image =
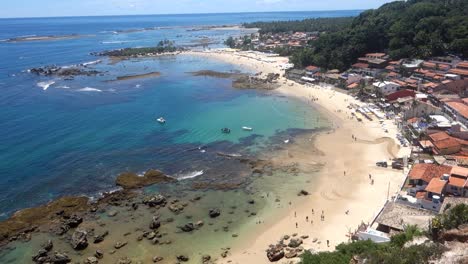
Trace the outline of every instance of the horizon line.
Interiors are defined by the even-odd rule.
[[[283,13],[285,12],[290,13],[313,12],[326,12],[349,11],[359,11],[370,10],[368,9],[338,9],[336,10],[322,10],[292,11],[259,11],[253,12],[255,11],[235,12],[209,12],[203,13],[205,12],[197,13],[164,13],[143,14],[111,15],[74,15],[66,16],[68,15],[62,16],[47,16],[13,17],[0,17],[0,20],[9,19],[39,19],[44,18],[42,19],[49,18],[78,18],[107,17],[140,16],[160,16],[183,15],[204,15],[227,14],[246,14],[253,13],[251,14],[258,13]],[[369,8],[372,9],[374,8]]]

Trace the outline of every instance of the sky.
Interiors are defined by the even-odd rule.
[[[114,15],[162,14],[210,13],[248,12],[289,11],[308,11],[331,10],[355,10],[375,8],[393,0],[197,0],[95,0],[2,0],[0,4],[0,18],[19,17],[45,17],[68,16],[91,16]]]

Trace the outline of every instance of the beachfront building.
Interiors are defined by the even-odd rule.
[[[316,66],[310,65],[311,66],[307,66],[305,70],[306,70],[306,74],[309,76],[311,76],[320,71],[320,68]]]
[[[461,151],[461,145],[458,140],[457,140],[449,135],[448,133],[444,132],[437,132],[439,133],[435,133],[428,135],[428,136],[433,146],[433,153],[437,155],[449,155],[457,153]]]
[[[384,95],[388,95],[397,91],[400,87],[401,86],[396,83],[387,81],[381,81],[373,83],[373,86]]]
[[[416,196],[418,192],[424,191],[431,181],[432,179],[436,178],[440,178],[447,174],[448,176],[452,168],[449,166],[443,166],[445,165],[440,166],[435,164],[430,164],[420,163],[414,165],[408,175],[409,179],[408,187],[408,193],[413,196]]]

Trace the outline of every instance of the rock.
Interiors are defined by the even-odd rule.
[[[275,262],[281,260],[284,256],[285,255],[284,251],[282,247],[277,245],[277,246],[270,247],[267,251],[267,256],[270,262]]]
[[[283,240],[287,240],[291,237],[288,235],[284,235],[283,238]]]
[[[254,204],[255,202],[256,201],[252,199],[247,202],[250,204]]]
[[[102,259],[104,255],[104,254],[101,250],[97,249],[94,254],[95,257],[99,259]]]
[[[76,250],[80,250],[84,249],[88,246],[87,237],[87,232],[83,230],[76,230],[73,234],[71,238],[71,242],[72,248]]]
[[[303,239],[308,239],[310,237],[308,235],[304,235],[300,237]]]
[[[98,235],[94,236],[94,240],[93,243],[96,244],[102,242],[109,233],[108,231],[104,231],[103,233]]]
[[[170,204],[168,207],[169,210],[176,214],[178,214],[184,210],[184,206],[180,204],[176,203],[172,203],[174,204]]]
[[[85,262],[85,264],[98,264],[98,259],[95,257],[88,257]]]
[[[148,170],[142,177],[134,173],[130,172],[123,173],[118,176],[116,180],[116,184],[126,189],[131,189],[140,188],[154,184],[158,183],[169,182],[175,181],[175,179],[166,175],[162,172],[157,170]]]
[[[63,221],[64,225],[68,226],[70,228],[75,228],[79,226],[83,221],[83,218],[79,216],[75,215],[73,215],[67,219]]]
[[[288,246],[292,248],[296,248],[300,246],[303,243],[302,239],[298,238],[292,238],[289,243]]]
[[[289,259],[297,257],[297,253],[295,251],[291,251],[286,253],[285,254],[285,258]]]
[[[178,228],[180,228],[183,232],[190,232],[194,230],[195,228],[193,223],[188,223],[183,226]]]
[[[179,255],[176,257],[178,261],[186,262],[189,261],[189,257],[188,257],[184,255]]]
[[[302,191],[299,191],[298,196],[305,196],[309,195],[309,192],[304,190],[300,190]]]
[[[164,207],[167,203],[167,198],[160,194],[156,194],[158,195],[149,196],[144,198],[142,203],[151,207],[159,206]]]
[[[107,214],[109,217],[113,217],[117,215],[118,213],[118,211],[114,210],[109,211]]]
[[[211,259],[211,256],[209,255],[203,255],[202,258],[202,263],[204,264],[208,263]]]
[[[196,224],[197,228],[199,228],[203,226],[204,224],[204,222],[200,220],[200,222],[199,220]]]
[[[50,240],[49,240],[42,246],[44,250],[49,251],[53,248],[53,242]]]
[[[138,204],[136,203],[132,203],[132,208],[133,210],[137,210],[138,208]]]
[[[155,263],[159,262],[163,260],[163,257],[158,256],[154,256],[152,259],[153,263]]]
[[[55,252],[50,258],[48,262],[46,260],[46,263],[63,264],[72,262],[71,261],[71,260],[67,255],[63,253]]]
[[[220,216],[221,212],[220,209],[216,208],[212,209],[210,209],[209,212],[209,216],[212,218],[216,218],[216,217]]]
[[[155,230],[153,229],[157,229],[161,226],[161,222],[159,220],[159,216],[153,216],[152,220],[149,226],[149,228]]]
[[[117,264],[131,264],[132,262],[132,260],[127,257],[124,257],[120,258],[117,262]]]
[[[160,243],[159,239],[157,238],[153,238],[155,239],[151,239],[153,240],[151,241],[153,245],[156,245]]]
[[[40,249],[36,255],[32,256],[32,260],[35,262],[39,262],[40,259],[46,257],[48,253],[48,251],[44,249]]]
[[[156,233],[155,232],[150,232],[147,236],[146,235],[147,239],[151,240],[155,238],[156,237]]]
[[[126,246],[128,242],[124,241],[125,242],[119,242],[121,241],[117,242],[114,246],[115,249],[119,249],[125,246],[125,244]]]
[[[237,236],[238,238],[238,234],[232,234],[232,237],[236,238]]]

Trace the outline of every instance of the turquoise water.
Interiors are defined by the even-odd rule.
[[[217,166],[216,152],[255,152],[271,142],[271,137],[280,142],[295,134],[296,129],[311,129],[323,126],[311,121],[305,122],[304,116],[314,116],[318,114],[300,102],[255,90],[238,90],[231,88],[231,80],[191,76],[188,72],[200,70],[235,71],[243,70],[234,65],[188,56],[133,60],[112,64],[105,58],[97,58],[89,53],[124,47],[150,46],[165,38],[175,40],[178,45],[190,45],[207,36],[217,42],[210,47],[221,47],[226,36],[243,34],[239,31],[223,30],[210,30],[190,31],[195,25],[221,25],[263,20],[298,19],[309,17],[358,15],[360,11],[331,11],[320,12],[163,16],[31,19],[0,19],[0,40],[27,35],[48,35],[81,34],[82,38],[67,40],[11,43],[0,41],[0,153],[0,218],[6,217],[16,210],[41,204],[62,195],[94,194],[113,188],[115,176],[124,171],[142,172],[150,168],[156,168],[174,176],[185,175],[195,171],[207,171],[213,166]],[[103,59],[100,64],[88,67],[100,71],[101,75],[88,77],[80,76],[71,81],[53,77],[41,77],[30,74],[25,70],[35,67],[53,64],[63,66]],[[161,77],[114,82],[118,76],[146,73],[160,71]],[[115,30],[142,29],[147,27],[166,27],[139,32],[116,33]],[[159,124],[154,120],[162,115],[168,120],[166,125]],[[38,84],[50,81],[55,82],[46,91]],[[219,132],[222,127],[229,127],[233,132],[228,135]],[[253,127],[253,132],[242,131],[241,126]],[[198,151],[203,145],[207,152]]]

